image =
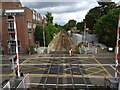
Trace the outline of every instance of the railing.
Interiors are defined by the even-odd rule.
[[[14,78],[15,78],[15,77],[11,79],[7,82],[7,83],[3,88],[3,90],[12,90],[9,88],[15,88],[15,90],[27,90],[25,89],[29,88],[30,83],[29,85],[30,81],[29,74],[26,75],[26,76],[22,78],[21,76],[20,78],[15,80]],[[14,83],[17,83],[18,82],[20,83],[18,85]],[[19,82],[19,81],[20,81],[21,82]],[[17,87],[16,88],[16,86],[17,86]]]
[[[10,90],[10,81],[6,82],[8,83],[3,87],[3,90]]]
[[[27,84],[31,82],[30,81],[29,74],[27,74],[22,80],[16,89],[17,90],[21,90],[19,89],[25,90],[23,89],[27,90],[25,89],[29,88],[29,84]]]

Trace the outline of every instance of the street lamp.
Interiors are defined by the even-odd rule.
[[[44,29],[45,19],[43,15],[43,21],[42,19],[43,23],[43,36],[44,48],[45,46],[45,33]]]

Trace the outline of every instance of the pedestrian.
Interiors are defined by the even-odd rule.
[[[16,66],[15,70],[16,78],[18,78],[18,66]]]
[[[22,70],[20,73],[21,78],[22,77],[24,77],[23,72]]]
[[[69,56],[72,56],[73,50],[71,48],[69,51]]]

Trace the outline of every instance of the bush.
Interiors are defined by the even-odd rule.
[[[29,45],[29,53],[32,54],[36,54],[37,53],[35,49],[37,48],[37,47],[33,45]]]

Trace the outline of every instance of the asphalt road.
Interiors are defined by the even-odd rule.
[[[103,85],[104,81],[104,77],[114,77],[115,70],[114,65],[115,61],[114,57],[110,55],[110,56],[100,55],[91,55],[93,54],[87,55],[75,55],[71,57],[70,58],[67,54],[65,55],[60,54],[58,55],[52,55],[49,57],[45,57],[31,58],[24,60],[20,60],[21,64],[20,68],[24,73],[25,74],[29,73],[31,78],[31,86],[35,85],[36,84],[38,88],[86,88],[89,86],[96,85],[94,84]],[[14,75],[11,70],[9,65],[7,65],[8,63],[7,61],[3,61],[3,66],[2,71],[3,69],[2,77],[5,78],[3,81],[7,78],[9,78]],[[119,78],[120,77],[120,73],[118,73]]]

